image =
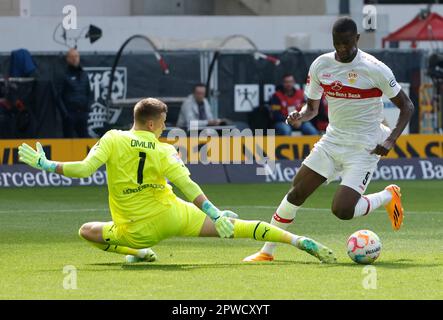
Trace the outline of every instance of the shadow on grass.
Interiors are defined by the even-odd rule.
[[[108,270],[121,271],[139,271],[143,270],[178,271],[187,271],[199,269],[215,269],[219,268],[223,269],[235,267],[248,268],[271,268],[277,266],[296,266],[301,267],[306,266],[330,269],[339,268],[343,271],[351,269],[366,267],[364,265],[355,263],[351,261],[345,262],[338,262],[334,264],[322,264],[317,261],[276,260],[272,262],[246,263],[242,262],[234,263],[163,263],[156,262],[152,263],[144,262],[130,264],[123,262],[92,263],[83,265],[87,268],[82,267],[78,268],[84,271],[99,272]],[[438,263],[418,263],[411,259],[396,259],[398,260],[383,261],[377,262],[372,265],[378,269],[395,269],[424,268],[433,268],[442,266]],[[54,271],[58,272],[61,270],[58,269],[54,270],[40,270],[40,272]]]
[[[269,268],[281,266],[292,266],[302,267],[306,266],[330,269],[338,268],[344,271],[352,269],[365,267],[365,265],[355,263],[351,261],[342,262],[338,262],[334,264],[323,264],[315,261],[276,260],[272,262],[263,262],[247,263],[243,262],[227,263],[179,263],[143,262],[130,264],[123,262],[108,262],[84,264],[80,269],[86,271],[97,272],[101,272],[105,270],[133,270],[137,271],[144,270],[177,271],[186,271],[200,269],[223,269],[235,267],[248,268]],[[413,268],[431,268],[442,267],[441,263],[420,263],[415,260],[409,259],[398,259],[387,261],[378,261],[372,265],[378,269],[396,269],[401,270]],[[41,272],[46,272],[51,271],[58,272],[61,270],[57,269],[55,270],[38,270]]]
[[[175,271],[184,271],[198,269],[218,268],[241,267],[249,268],[252,267],[264,267],[297,265],[300,266],[317,266],[323,268],[357,268],[364,267],[365,265],[353,263],[354,262],[340,262],[333,264],[322,264],[316,261],[304,261],[282,260],[276,260],[271,263],[267,262],[259,263],[245,263],[241,262],[237,263],[174,263],[167,264],[157,263],[139,263],[129,264],[120,262],[98,263],[88,264],[88,266],[109,267],[119,267],[124,270],[152,270]],[[383,261],[377,262],[372,265],[379,269],[404,269],[421,267],[419,268],[431,268],[441,266],[439,263],[418,263],[411,259],[397,259],[399,260]]]
[[[376,262],[371,265],[379,269],[397,269],[420,268],[430,268],[442,266],[438,263],[421,263],[413,262],[416,260],[408,259],[398,259],[396,260],[384,261]],[[340,262],[333,264],[325,265],[325,267],[347,267],[352,268],[359,267],[363,267],[367,266],[363,264],[358,264],[350,261],[348,262]]]
[[[179,263],[175,264],[173,263],[169,264],[153,263],[138,263],[130,264],[117,262],[103,263],[98,263],[88,264],[88,266],[109,267],[120,267],[124,270],[151,270],[174,271],[184,271],[197,269],[220,268],[243,267],[247,268],[254,267],[269,267],[281,265],[319,265],[319,262],[305,262],[299,261],[279,260],[271,263],[266,262],[260,263],[245,263],[241,262],[237,263]]]

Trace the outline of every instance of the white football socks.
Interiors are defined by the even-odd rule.
[[[275,213],[272,218],[270,224],[278,227],[282,229],[286,230],[291,223],[295,219],[296,213],[299,207],[290,203],[287,199],[287,194],[281,202]],[[266,242],[260,251],[272,255],[275,251],[276,243],[272,242]]]
[[[377,193],[366,195],[362,195],[362,196],[357,203],[355,207],[354,216],[355,217],[365,216],[366,215],[378,208],[382,205],[387,205],[392,198],[392,194],[388,190],[384,190]]]

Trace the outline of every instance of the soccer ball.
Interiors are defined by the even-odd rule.
[[[350,258],[355,262],[361,264],[370,264],[374,262],[379,256],[381,251],[382,245],[380,240],[378,236],[373,232],[369,230],[359,230],[354,233],[348,238],[347,245],[347,252]]]

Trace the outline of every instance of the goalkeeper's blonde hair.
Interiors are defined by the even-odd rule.
[[[134,107],[134,121],[137,123],[142,124],[149,120],[154,120],[159,118],[162,113],[167,113],[167,105],[159,99],[153,98],[145,98],[136,103]]]

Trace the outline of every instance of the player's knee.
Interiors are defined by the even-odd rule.
[[[303,191],[299,186],[294,185],[289,191],[287,195],[287,200],[291,203],[297,206],[301,206],[303,204],[307,197],[305,193]]]
[[[84,223],[80,228],[78,233],[80,237],[86,240],[89,240],[91,236],[92,227],[91,223]]]
[[[338,218],[342,220],[349,220],[353,218],[354,214],[354,208],[348,207],[350,206],[345,206],[333,204],[332,208],[331,209],[334,215]]]

